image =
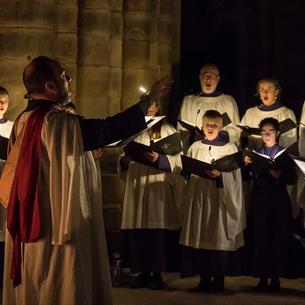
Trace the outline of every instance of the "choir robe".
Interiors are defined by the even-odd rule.
[[[180,160],[180,153],[173,155],[162,155],[162,158],[166,158],[167,168],[162,168],[161,164],[156,168],[131,161],[126,175],[121,230],[122,228],[122,256],[124,266],[129,266],[132,272],[156,272],[171,271],[177,268],[177,253],[179,234],[179,230],[181,226],[179,207],[184,184],[184,180],[176,170]],[[161,125],[161,139],[162,139],[176,132],[176,129],[167,123]],[[147,131],[134,140],[134,141],[150,146],[150,138]]]
[[[250,198],[250,203],[247,220],[246,242],[246,246],[248,257],[247,267],[249,268],[250,274],[256,277],[275,277],[288,276],[290,272],[289,259],[290,252],[292,248],[292,236],[293,222],[292,213],[289,195],[287,191],[287,184],[296,184],[297,176],[294,162],[285,151],[281,156],[281,158],[277,165],[282,171],[280,178],[276,179],[270,174],[268,169],[252,175],[254,180],[253,187]],[[271,151],[267,152],[262,148],[259,152],[266,154],[271,155]],[[277,146],[277,150],[273,150],[274,153],[283,149]]]
[[[227,113],[231,121],[231,123],[224,127],[223,130],[227,131],[229,135],[230,142],[237,143],[239,140],[240,134],[241,132],[237,125],[240,121],[239,112],[236,102],[232,96],[225,94],[215,94],[215,96],[193,95],[188,95],[183,99],[181,109],[180,108],[179,120],[184,121],[187,123],[190,123],[196,126],[200,129],[202,128],[202,118],[205,112],[209,110],[216,110],[222,114]],[[180,130],[186,130],[179,123],[177,128]],[[186,152],[189,146],[184,140],[185,152]]]
[[[36,242],[22,243],[21,285],[14,287],[10,278],[13,244],[11,236],[7,230],[5,238],[5,265],[4,276],[3,305],[49,305],[53,304],[62,305],[81,305],[85,304],[96,305],[112,305],[110,274],[101,201],[101,187],[96,167],[92,155],[89,151],[103,146],[139,131],[146,127],[143,113],[138,106],[133,106],[122,113],[110,118],[102,119],[87,119],[61,111],[50,111],[45,115],[41,132],[41,151],[38,183],[41,218],[43,225],[43,234]],[[31,108],[23,113],[14,129],[17,139],[11,149],[3,174],[7,168],[7,176],[1,180],[1,187],[7,183],[7,187],[0,190],[2,203],[8,202],[3,198],[9,198],[11,186],[10,182],[17,162],[18,152],[17,141],[22,135],[22,128],[31,114]],[[49,101],[30,101],[34,108],[41,103],[45,103]],[[93,137],[89,138],[90,133]]]
[[[248,109],[244,115],[240,123],[241,126],[246,126],[254,128],[258,128],[261,121],[266,118],[271,117],[276,119],[280,122],[290,118],[293,122],[296,122],[296,118],[294,112],[290,109],[285,106],[282,106],[272,110],[264,110],[260,109],[260,106],[256,106]],[[297,128],[294,128],[280,135],[279,141],[279,145],[286,148],[293,144],[297,141]],[[252,149],[257,149],[261,147],[262,143],[261,136],[257,135],[250,135],[249,138],[249,144],[248,146]],[[272,109],[272,106],[269,107]]]
[[[184,247],[186,251],[185,260],[182,261],[182,274],[187,276],[196,273],[210,275],[219,275],[234,274],[231,258],[233,258],[236,251],[244,245],[243,232],[246,226],[241,174],[240,168],[229,172],[221,172],[221,178],[216,179],[212,179],[191,175],[186,187],[182,209],[182,226],[180,242]],[[223,157],[238,152],[235,144],[229,143],[217,146],[215,145],[205,144],[201,141],[196,141],[189,149],[188,156],[209,163],[214,159],[216,160]],[[241,266],[236,267],[240,270]]]

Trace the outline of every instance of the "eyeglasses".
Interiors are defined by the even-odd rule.
[[[262,137],[263,136],[270,136],[276,134],[276,130],[272,130],[268,131],[263,131],[260,133]]]

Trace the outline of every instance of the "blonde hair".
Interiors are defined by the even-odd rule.
[[[222,115],[217,111],[215,110],[209,110],[205,112],[202,118],[202,120],[207,119],[212,119],[219,123],[221,126],[223,123]]]

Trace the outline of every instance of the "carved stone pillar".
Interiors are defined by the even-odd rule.
[[[64,1],[66,0],[55,0],[55,17],[54,24],[55,22],[54,31],[55,37],[54,41],[53,54],[55,58],[59,61],[68,72],[69,76],[72,77],[72,83],[71,81],[73,96],[72,96],[74,102],[75,100],[76,85],[77,75],[77,65],[78,43],[78,1],[76,0]],[[76,99],[76,105],[78,102]]]
[[[128,0],[123,2],[123,74],[123,86],[122,103],[124,108],[134,103],[134,98],[140,94],[138,90],[141,85],[148,89],[149,85],[151,82],[151,70],[153,67],[154,60],[153,55],[153,49],[156,38],[154,27],[156,12],[156,1],[138,0]]]
[[[111,17],[110,40],[110,64],[109,83],[109,97],[110,101],[108,109],[108,114],[112,115],[118,112],[122,109],[121,105],[122,83],[122,60],[123,48],[122,43],[123,21],[123,0],[111,0],[110,4],[111,6]]]
[[[8,89],[11,97],[11,103],[8,112],[8,117],[15,120],[16,114],[23,109],[26,103],[23,98],[25,91],[22,81],[22,72],[29,59],[42,54],[52,56],[54,37],[54,0],[43,0],[45,1],[34,0],[29,2],[25,1],[11,0],[13,1],[0,1],[0,63],[1,71],[0,84]]]
[[[160,0],[127,0],[123,2],[124,23],[123,26],[123,86],[122,103],[124,108],[133,103],[135,98],[140,95],[139,86],[143,86],[148,89],[152,82],[161,76],[170,73],[174,64],[178,62],[180,57],[180,1]]]
[[[78,68],[77,91],[77,99],[79,107],[79,111],[82,115],[92,117],[99,117],[108,115],[109,103],[109,76],[110,56],[109,52],[111,16],[110,11],[110,5],[109,0],[83,0],[79,2],[78,39]]]

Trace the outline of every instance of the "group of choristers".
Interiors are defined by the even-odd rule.
[[[280,277],[303,277],[305,273],[305,251],[300,243],[295,238],[294,220],[298,215],[300,219],[300,232],[304,229],[304,221],[302,217],[302,193],[304,193],[304,178],[288,152],[298,140],[296,118],[293,111],[283,105],[280,101],[281,88],[277,80],[268,78],[259,80],[257,84],[257,94],[262,104],[248,109],[241,120],[236,102],[233,97],[217,91],[220,76],[217,66],[209,64],[202,67],[199,77],[202,91],[199,95],[190,95],[185,97],[182,103],[176,129],[164,120],[140,135],[135,141],[150,146],[152,142],[168,137],[178,131],[181,135],[181,151],[171,154],[152,150],[144,152],[145,157],[152,165],[136,162],[126,152],[120,160],[121,175],[125,183],[124,200],[122,218],[122,257],[124,266],[130,267],[131,271],[138,274],[131,283],[131,288],[148,287],[152,289],[162,289],[164,285],[162,271],[180,271],[182,277],[200,275],[200,281],[194,291],[213,292],[220,292],[224,290],[225,276],[248,275],[259,278],[256,288],[260,290],[276,290],[280,288]],[[233,164],[225,169],[215,167],[197,168],[196,175],[184,167],[181,155],[209,164],[226,157],[236,155],[240,151],[240,165]],[[305,110],[301,118],[299,146],[300,157],[305,157]],[[150,108],[148,114],[154,116],[160,114],[160,105],[156,102]],[[268,159],[270,165],[259,170],[259,166],[262,158]],[[294,124],[283,131],[280,123],[288,120]],[[229,118],[229,122],[225,122],[224,113]],[[301,233],[298,239],[305,240]]]

